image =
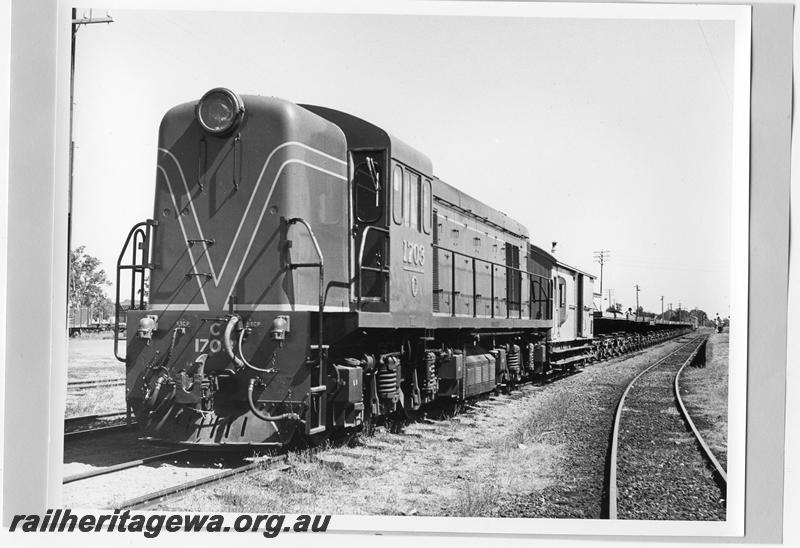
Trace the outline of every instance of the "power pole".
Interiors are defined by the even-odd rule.
[[[607,250],[594,251],[594,258],[596,262],[599,262],[600,266],[600,292],[602,295],[603,289],[603,267],[605,262],[609,259],[611,251]]]
[[[70,104],[69,137],[70,146],[69,159],[68,200],[67,236],[68,240],[67,253],[67,258],[68,286],[67,291],[69,296],[69,287],[71,283],[71,270],[70,266],[72,245],[71,240],[72,214],[73,177],[74,171],[74,149],[75,147],[73,138],[74,102],[75,63],[76,49],[76,35],[81,25],[104,23],[108,24],[114,22],[109,12],[107,12],[105,17],[93,18],[91,8],[87,18],[85,12],[81,18],[77,18],[77,8],[72,8],[71,56],[70,89]]]
[[[636,316],[638,319],[639,309],[639,303],[638,296],[641,289],[639,285],[637,284],[635,285],[636,299],[636,308],[635,310]]]

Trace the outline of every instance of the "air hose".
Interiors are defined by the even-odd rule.
[[[236,364],[237,368],[245,367],[244,362],[235,355],[233,347],[232,334],[233,330],[238,322],[240,321],[239,317],[235,315],[231,315],[228,319],[223,334],[223,345],[226,352],[230,359]]]
[[[157,401],[164,384],[168,382],[170,369],[169,368],[176,343],[179,328],[174,328],[172,333],[169,347],[162,364],[152,369],[164,371],[158,377],[155,382],[152,390],[146,400],[146,404],[150,408],[151,413],[156,411],[155,405]],[[164,399],[158,407],[159,408],[172,397],[171,396]],[[149,381],[145,376],[145,382],[149,384]],[[146,369],[150,370],[151,366]],[[146,370],[145,375],[148,374]]]
[[[237,324],[240,320],[238,316],[232,315],[227,321],[223,335],[223,344],[226,352],[231,360],[233,360],[238,368],[246,367],[252,370],[263,373],[274,373],[278,371],[274,368],[260,368],[248,362],[244,356],[242,350],[242,344],[246,329],[241,329],[238,339],[238,345],[239,355],[237,356],[233,346],[232,334]]]
[[[245,330],[241,330],[238,340],[238,345],[240,356],[241,361],[249,368],[255,371],[266,373],[276,373],[278,369],[272,368],[260,368],[255,366],[251,364],[246,360],[242,351],[242,346],[243,338],[245,334]]]
[[[255,386],[258,381],[256,378],[251,378],[248,387],[247,398],[250,409],[254,415],[262,420],[269,422],[274,422],[286,420],[300,420],[300,416],[298,414],[291,412],[278,415],[266,415],[258,410],[253,399],[253,393]]]
[[[152,409],[156,402],[162,387],[165,382],[165,378],[163,376],[159,376],[154,384],[152,391],[147,399],[147,404],[150,409]]]

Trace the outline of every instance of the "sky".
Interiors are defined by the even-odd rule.
[[[603,290],[625,308],[635,305],[635,284],[640,285],[639,302],[646,310],[660,312],[662,294],[665,306],[699,307],[711,315],[729,313],[734,24],[728,21],[579,19],[394,15],[332,15],[114,10],[112,25],[84,25],[77,34],[75,76],[73,246],[83,245],[102,262],[110,278],[128,230],[136,222],[152,217],[158,124],[165,111],[176,104],[199,99],[206,90],[222,85],[242,94],[259,94],[335,108],[371,121],[432,158],[434,175],[527,225],[533,243],[547,249],[557,240],[557,258],[585,271],[600,274],[592,252],[610,250],[603,272]]]

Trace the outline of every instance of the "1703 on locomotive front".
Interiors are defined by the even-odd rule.
[[[132,228],[117,264],[117,304],[120,311],[120,274],[131,273],[131,308],[127,312],[126,355],[121,356],[115,340],[115,355],[127,365],[127,400],[147,438],[201,446],[250,445],[281,447],[297,437],[312,441],[338,429],[351,429],[382,416],[410,414],[438,398],[464,399],[558,369],[578,365],[592,357],[592,290],[594,277],[557,261],[552,255],[532,244],[525,226],[435,177],[429,158],[369,122],[333,109],[259,96],[243,96],[218,87],[167,112],[160,126],[154,217]],[[149,297],[145,300],[145,278],[149,279]]]

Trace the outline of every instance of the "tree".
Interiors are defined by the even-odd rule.
[[[70,258],[69,303],[70,307],[89,307],[105,311],[109,309],[113,311],[113,305],[104,293],[104,287],[112,285],[101,267],[101,262],[97,258],[85,253],[85,246],[80,246],[71,251]]]
[[[695,308],[689,314],[695,316],[698,320],[699,325],[706,326],[709,320],[707,313],[701,309]]]

